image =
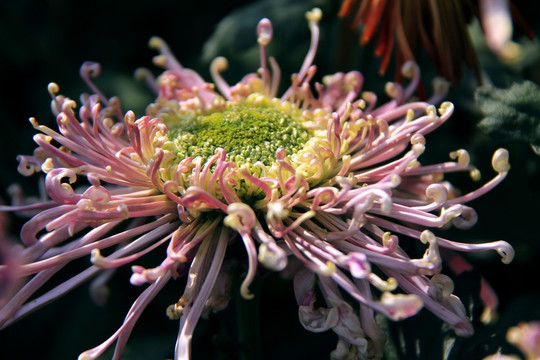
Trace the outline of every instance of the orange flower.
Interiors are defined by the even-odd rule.
[[[533,38],[531,31],[527,28],[516,10],[507,0],[449,1],[430,1],[424,0],[412,1],[390,0],[345,0],[340,8],[339,16],[350,22],[353,28],[363,25],[360,42],[363,47],[375,37],[375,54],[382,58],[379,70],[382,75],[386,72],[394,47],[396,47],[396,68],[400,69],[404,63],[411,60],[416,61],[421,49],[425,50],[434,63],[438,74],[451,81],[459,79],[462,72],[462,62],[475,71],[479,81],[480,75],[478,62],[466,24],[474,17],[479,17],[486,37],[486,43],[502,60],[515,60],[520,54],[519,45],[511,41],[513,29],[512,19],[524,30],[529,38]]]

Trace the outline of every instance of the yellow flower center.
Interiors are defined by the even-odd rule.
[[[224,109],[206,114],[199,115],[175,113],[166,114],[162,117],[169,131],[168,136],[173,143],[177,159],[200,156],[206,159],[214,155],[216,148],[224,148],[227,153],[227,159],[234,162],[238,165],[260,162],[267,166],[271,166],[275,161],[276,151],[281,148],[286,150],[288,154],[293,154],[301,150],[312,135],[302,124],[302,120],[298,110],[285,112],[281,103],[259,95],[250,97],[239,103],[227,103]]]

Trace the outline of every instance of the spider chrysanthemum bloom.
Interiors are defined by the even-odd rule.
[[[230,243],[242,242],[246,250],[247,272],[239,291],[246,299],[252,296],[249,289],[259,265],[280,272],[293,260],[304,266],[295,275],[294,285],[302,325],[312,331],[334,330],[340,338],[332,357],[343,358],[355,353],[359,358],[380,357],[385,336],[374,321],[374,311],[396,321],[414,315],[423,305],[453,327],[459,335],[469,336],[473,331],[460,300],[452,294],[453,281],[441,273],[440,247],[461,251],[497,250],[508,263],[514,254],[510,245],[503,241],[481,244],[464,244],[437,237],[428,228],[438,228],[452,224],[462,228],[474,224],[476,215],[465,203],[485,193],[504,178],[509,168],[507,150],[497,150],[492,165],[499,175],[474,192],[460,196],[441,175],[453,171],[468,171],[477,176],[464,149],[450,154],[455,161],[424,167],[418,160],[425,147],[425,135],[444,123],[452,114],[453,104],[443,103],[438,110],[427,102],[408,102],[419,81],[419,69],[411,62],[404,67],[404,74],[412,79],[407,89],[392,83],[386,89],[392,100],[379,107],[374,93],[362,92],[362,76],[358,72],[340,73],[324,78],[323,83],[311,83],[317,69],[312,65],[319,37],[320,10],[315,9],[307,14],[312,40],[309,52],[287,91],[278,99],[280,72],[275,59],[266,57],[266,47],[273,37],[270,20],[261,19],[257,31],[261,54],[261,68],[230,87],[220,75],[227,63],[220,57],[210,66],[214,84],[207,83],[194,71],[181,67],[162,40],[154,37],[149,44],[161,51],[155,62],[167,70],[156,80],[146,71],[138,72],[157,91],[157,100],[147,108],[147,114],[138,119],[132,111],[123,115],[117,98],[107,99],[89,79],[99,71],[97,64],[85,63],[80,72],[94,93],[84,97],[77,117],[75,102],[58,94],[58,85],[49,85],[59,132],[30,120],[39,133],[35,137],[38,147],[32,156],[20,156],[20,173],[44,172],[48,201],[2,208],[11,211],[38,212],[23,228],[20,235],[25,246],[9,264],[0,265],[5,282],[13,285],[15,278],[32,277],[18,289],[9,285],[9,295],[0,305],[0,325],[6,326],[98,274],[128,264],[136,264],[138,258],[150,252],[163,252],[164,260],[151,269],[133,265],[131,283],[146,286],[116,333],[97,347],[82,353],[80,359],[95,359],[116,341],[115,358],[119,358],[135,323],[146,306],[171,279],[187,276],[187,284],[181,298],[167,309],[168,316],[181,322],[174,358],[189,359],[193,330],[203,311],[223,309],[229,301],[223,266]],[[81,273],[38,296],[33,295],[70,261],[90,255],[92,265]],[[421,258],[409,258],[397,241],[420,241],[427,248]],[[319,293],[327,307],[315,307],[315,295]],[[439,100],[445,85],[438,84],[433,103]]]

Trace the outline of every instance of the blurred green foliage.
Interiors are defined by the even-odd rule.
[[[479,124],[480,128],[498,140],[505,142],[523,142],[535,145],[540,143],[540,89],[537,85],[530,81],[524,81],[521,83],[513,83],[508,89],[500,89],[489,86],[479,87],[475,94],[475,100],[477,105],[484,116]]]

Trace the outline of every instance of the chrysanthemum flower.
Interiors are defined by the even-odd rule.
[[[344,0],[340,10],[340,16],[351,18],[353,28],[363,25],[360,43],[365,45],[375,38],[375,54],[381,58],[380,72],[384,74],[389,64],[392,53],[395,47],[396,64],[398,68],[408,61],[413,61],[417,59],[421,50],[425,51],[433,61],[439,75],[450,81],[459,80],[463,61],[480,78],[480,70],[467,25],[471,18],[476,16],[480,19],[488,47],[502,59],[509,61],[518,59],[521,53],[520,45],[512,41],[513,27],[513,19],[530,39],[535,37],[525,24],[518,12],[509,0],[489,0],[467,1],[458,0],[439,2],[435,1],[367,0]]]
[[[419,82],[419,68],[408,62],[402,71],[411,79],[407,88],[388,83],[389,102],[377,107],[377,95],[362,91],[362,76],[359,72],[339,73],[324,78],[322,84],[311,82],[317,69],[313,64],[319,36],[320,9],[306,14],[313,37],[307,56],[287,91],[277,98],[281,71],[273,58],[267,58],[266,48],[273,35],[269,19],[260,20],[257,31],[261,54],[261,68],[230,87],[220,74],[228,66],[224,58],[215,59],[211,67],[214,84],[206,83],[197,73],[181,66],[161,39],[153,38],[149,44],[161,52],[155,60],[166,71],[155,80],[146,69],[139,72],[157,92],[157,99],[140,119],[130,110],[124,116],[117,98],[107,99],[89,79],[100,71],[97,64],[85,63],[80,72],[94,94],[81,96],[82,105],[77,115],[75,102],[61,95],[56,84],[48,85],[59,131],[30,120],[38,133],[34,138],[38,146],[32,156],[20,156],[20,171],[24,176],[43,171],[49,201],[0,208],[5,211],[36,212],[20,231],[24,246],[10,264],[0,265],[1,275],[12,284],[14,279],[29,277],[0,307],[0,322],[3,328],[101,273],[109,277],[111,269],[133,263],[149,252],[164,254],[163,261],[148,269],[134,264],[131,284],[145,286],[117,331],[102,344],[81,354],[80,359],[95,359],[116,341],[115,359],[119,358],[135,323],[147,305],[172,278],[188,277],[183,296],[166,310],[168,316],[181,322],[174,358],[189,359],[192,333],[202,313],[227,307],[228,295],[223,267],[229,245],[242,241],[246,254],[247,271],[239,292],[246,298],[251,298],[250,287],[259,265],[279,272],[294,260],[303,266],[295,274],[294,287],[299,306],[299,318],[305,328],[316,332],[331,329],[340,337],[332,358],[340,359],[355,353],[359,358],[378,357],[386,337],[373,320],[375,311],[395,321],[412,316],[424,306],[466,337],[474,332],[462,303],[452,292],[453,281],[443,273],[439,248],[469,252],[493,249],[500,253],[505,264],[513,258],[512,246],[502,241],[480,244],[457,243],[437,236],[427,228],[472,226],[476,219],[475,211],[464,204],[487,192],[505,177],[509,168],[507,150],[497,150],[492,158],[496,177],[472,193],[461,195],[442,178],[444,173],[463,170],[479,176],[463,149],[450,154],[454,161],[433,165],[421,165],[418,159],[425,149],[425,135],[443,124],[452,114],[453,104],[446,102],[437,109],[428,102],[408,102]],[[59,285],[34,294],[72,260],[90,255],[92,266]],[[424,255],[413,259],[400,247],[399,242],[418,242],[425,250]],[[439,81],[433,103],[439,100],[445,85]],[[104,287],[95,286],[96,298]]]

